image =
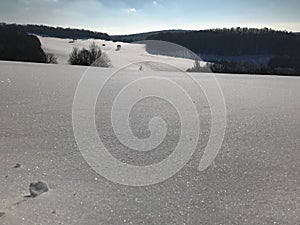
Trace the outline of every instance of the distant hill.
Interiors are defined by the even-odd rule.
[[[300,55],[300,38],[297,34],[280,31],[276,31],[266,28],[262,29],[235,28],[237,29],[220,29],[196,31],[191,31],[175,33],[165,32],[167,33],[160,33],[149,36],[148,39],[155,40],[162,40],[178,44],[185,47],[198,54],[208,54],[228,56],[258,55],[276,55],[280,54],[298,56]]]
[[[1,27],[5,27],[16,30],[31,34],[36,34],[36,35],[53,37],[60,38],[81,39],[96,39],[111,40],[110,36],[108,34],[99,32],[95,32],[87,30],[80,29],[76,29],[57,27],[53,27],[41,25],[25,25],[11,24],[1,23],[0,25]]]
[[[149,40],[159,40],[171,42],[185,47],[199,55],[205,55],[222,56],[214,58],[221,58],[222,60],[213,60],[210,62],[234,62],[228,58],[234,58],[237,56],[269,56],[271,60],[266,64],[273,69],[280,68],[292,69],[296,71],[300,71],[300,36],[294,33],[283,31],[277,31],[266,28],[262,29],[240,28],[233,28],[231,29],[219,29],[196,31],[192,31],[173,33],[168,32],[155,34],[148,37]],[[251,63],[250,61],[246,63]]]
[[[220,64],[220,68],[212,71],[223,72],[238,73],[291,74],[300,74],[300,35],[295,33],[283,31],[277,31],[266,28],[262,29],[250,28],[238,28],[228,29],[216,29],[196,31],[175,32],[163,32],[154,34],[147,37],[148,40],[159,40],[174,43],[187,48],[198,55],[206,61],[214,63]],[[147,46],[147,52],[153,52],[153,48]]]
[[[190,30],[164,30],[160,31],[156,31],[141,33],[126,35],[111,35],[111,39],[114,41],[129,42],[133,42],[146,40],[153,35],[155,35],[163,33],[176,33],[187,32]]]

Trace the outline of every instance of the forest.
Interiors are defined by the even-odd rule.
[[[253,70],[253,66],[257,67],[257,65],[247,65],[235,62],[213,60],[212,63],[216,63],[219,65],[213,70],[219,72],[227,72],[229,67],[242,68],[241,70],[237,69],[233,70],[237,73],[249,73],[255,71],[268,71],[268,73],[276,72],[292,74],[300,74],[300,35],[285,31],[277,31],[267,28],[261,29],[239,28],[224,29],[216,29],[197,31],[189,31],[173,33],[163,32],[148,37],[149,40],[159,40],[171,42],[185,47],[197,54],[201,56],[201,54],[225,56],[253,56],[268,55],[270,58],[268,65],[262,65],[260,69],[258,66],[257,70]],[[246,69],[244,68],[251,68],[251,71]],[[227,68],[223,70],[222,68]]]
[[[31,34],[37,34],[35,35],[54,37],[59,38],[80,39],[96,39],[111,40],[110,36],[109,35],[105,33],[97,32],[81,29],[64,28],[60,27],[53,27],[41,25],[33,25],[29,24],[27,25],[11,24],[1,23],[0,26],[2,27],[6,27],[11,29],[20,31]]]
[[[35,62],[42,63],[47,63],[47,56],[41,48],[41,44],[39,40],[36,36],[30,35],[23,31],[9,27],[0,26],[0,60],[15,61]]]

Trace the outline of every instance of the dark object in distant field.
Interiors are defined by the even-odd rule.
[[[121,49],[121,45],[117,45],[116,50],[117,51],[119,51]]]
[[[48,185],[46,183],[39,181],[40,182],[32,183],[31,182],[29,189],[31,198],[32,196],[33,198],[38,196],[44,193],[49,191]]]
[[[22,166],[18,163],[13,167],[16,168],[20,168]]]
[[[0,217],[4,216],[6,214],[4,212],[0,212]]]
[[[107,44],[102,44],[103,47],[107,46],[105,45]]]

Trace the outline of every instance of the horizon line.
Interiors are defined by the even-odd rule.
[[[242,26],[233,26],[215,27],[199,29],[188,29],[176,28],[156,30],[145,31],[141,32],[131,33],[115,34],[111,34],[107,32],[101,31],[99,29],[91,28],[86,27],[86,28],[74,26],[53,25],[44,23],[26,23],[6,22],[0,22],[0,24],[14,25],[20,25],[27,26],[25,25],[44,26],[56,28],[71,29],[75,29],[89,31],[98,33],[102,33],[106,34],[110,36],[125,36],[136,35],[155,32],[170,31],[203,31],[216,30],[221,29],[219,30],[226,29],[230,29],[235,28],[233,29],[239,28],[244,29],[242,28],[253,29],[262,29],[267,28],[267,29],[281,32],[296,33],[300,33],[300,31],[295,31],[283,29],[275,29],[271,27],[265,26],[260,27]]]

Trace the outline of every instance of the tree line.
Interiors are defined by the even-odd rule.
[[[219,61],[215,60],[210,62],[217,64],[211,69],[214,71],[221,72],[234,71],[242,73],[260,73],[268,71],[264,73],[271,73],[300,74],[300,35],[285,31],[277,31],[267,28],[261,29],[241,28],[224,29],[216,29],[197,31],[192,31],[173,33],[161,33],[150,36],[148,39],[155,40],[159,40],[171,42],[183,46],[200,55],[202,54],[226,56],[240,56],[263,55],[270,55],[270,60],[268,65],[262,65],[260,66],[242,63],[235,63],[228,61]]]
[[[0,26],[0,60],[16,61],[35,62],[42,63],[46,63],[49,58],[45,52],[41,49],[41,43],[37,37],[32,35],[28,35],[28,34],[20,30],[13,29],[9,27]]]
[[[252,65],[249,63],[241,63],[226,61],[211,61],[210,70],[214,72],[243,73],[278,74],[287,74],[300,75],[300,35],[294,33],[283,31],[277,31],[270,29],[230,28],[232,29],[216,29],[197,31],[167,31],[148,33],[153,35],[147,36],[146,39],[168,41],[183,46],[200,55],[205,54],[210,55],[233,56],[270,55],[270,60],[268,65]],[[41,48],[41,44],[38,38],[30,34],[46,35],[52,37],[78,39],[91,38],[108,40],[112,39],[107,34],[85,30],[57,28],[40,25],[21,25],[0,23],[0,60],[8,60],[34,62],[49,63],[57,63],[55,56],[50,54],[46,54]],[[74,49],[70,56],[69,64],[86,65],[95,65],[93,51],[98,46],[91,46],[91,49]],[[99,52],[98,62],[100,66],[109,67],[110,61],[106,55]],[[192,72],[196,68],[191,68]]]
[[[27,25],[11,24],[1,23],[0,26],[2,27],[6,27],[12,29],[21,31],[27,33],[34,34],[42,36],[46,36],[59,38],[80,39],[96,39],[111,40],[110,36],[108,34],[99,32],[95,32],[87,30],[81,29],[76,29],[57,27],[53,27],[41,25],[33,25],[29,24]]]
[[[41,47],[41,42],[36,36],[27,34],[26,32],[15,27],[0,26],[0,60],[13,61],[33,62],[40,63],[50,63],[57,64],[57,59],[54,54],[45,53]],[[101,48],[94,43],[89,46],[89,50],[84,48],[80,50],[78,48],[74,48],[69,57],[69,64],[74,65],[90,66],[103,67],[111,67],[111,63],[109,58],[105,53],[101,51]]]
[[[164,32],[149,36],[147,39],[152,40],[159,40],[171,42],[185,47],[198,54],[209,54],[229,56],[250,55],[275,54],[275,55],[284,54],[294,56],[299,56],[300,52],[300,36],[291,32],[281,31],[277,31],[266,28],[262,29],[248,28],[235,28],[227,29],[216,29],[196,31],[176,32],[177,33],[169,32]]]

